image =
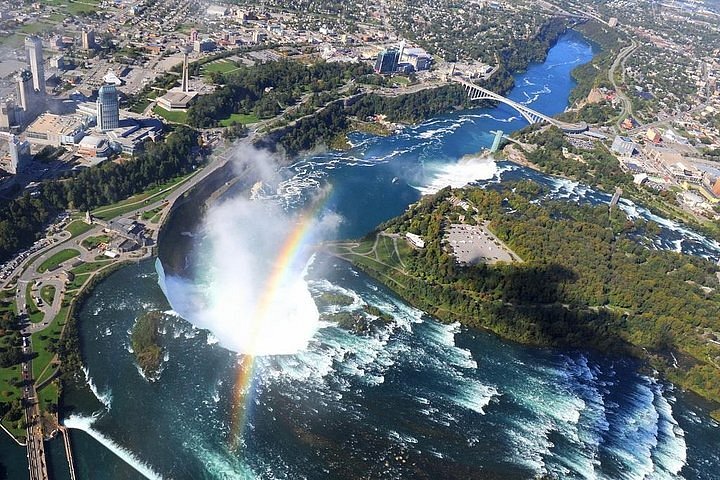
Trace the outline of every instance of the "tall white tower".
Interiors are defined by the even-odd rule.
[[[97,125],[101,131],[106,131],[118,128],[119,124],[119,101],[117,91],[115,86],[111,84],[105,84],[99,90],[96,105]]]
[[[183,48],[184,58],[183,62],[182,75],[181,88],[183,93],[189,92],[189,61],[188,59],[189,51],[187,47]]]
[[[34,89],[42,95],[44,95],[46,90],[42,44],[42,42],[38,36],[28,36],[25,41],[25,46],[33,78],[33,83]]]
[[[26,112],[30,112],[35,110],[34,99],[33,82],[32,73],[27,70],[23,70],[16,75],[17,94],[17,101],[19,106]]]

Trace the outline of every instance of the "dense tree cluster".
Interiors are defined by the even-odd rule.
[[[319,143],[329,144],[333,138],[347,130],[349,123],[341,101],[330,105],[314,115],[299,120],[293,128],[289,128],[281,137],[280,141],[288,155],[294,155],[301,151],[310,149]]]
[[[674,252],[653,250],[652,240],[660,229],[653,223],[640,220],[631,221],[618,209],[609,212],[606,206],[580,205],[559,200],[535,201],[544,194],[538,184],[521,182],[492,189],[472,188],[451,192],[449,188],[432,197],[426,197],[401,216],[378,227],[392,232],[420,234],[426,242],[425,249],[414,251],[405,261],[409,275],[401,275],[394,271],[370,272],[410,301],[442,319],[490,329],[503,336],[531,344],[598,348],[604,351],[632,353],[649,358],[654,367],[667,373],[670,378],[709,398],[720,400],[720,375],[715,365],[720,362],[720,353],[712,341],[720,330],[720,285],[716,276],[717,266],[704,259]],[[523,259],[524,263],[488,265],[459,266],[442,243],[445,227],[451,218],[465,212],[448,200],[451,193],[475,205],[492,230]]]
[[[44,227],[58,211],[71,208],[85,210],[116,202],[136,193],[180,175],[188,173],[196,166],[196,157],[193,152],[198,146],[198,137],[195,131],[186,127],[180,127],[161,143],[148,143],[144,151],[132,160],[105,163],[97,167],[83,170],[72,177],[45,182],[35,194],[27,193],[6,203],[0,213],[0,261],[4,261],[17,251],[32,244]]]
[[[188,124],[198,127],[209,127],[218,126],[219,120],[229,117],[232,113],[254,114],[260,118],[269,118],[278,114],[285,108],[295,104],[306,94],[329,91],[340,87],[351,79],[372,72],[367,64],[352,64],[319,62],[309,65],[290,60],[274,61],[250,67],[241,67],[236,71],[223,75],[220,80],[223,84],[213,94],[201,96],[188,112]]]
[[[526,129],[518,135],[524,140],[539,147],[533,151],[525,152],[526,159],[540,167],[545,172],[558,175],[569,176],[590,185],[597,185],[609,191],[614,187],[632,185],[632,176],[623,172],[616,157],[599,143],[591,150],[576,148],[568,142],[561,130],[554,126],[543,130],[532,128]]]
[[[457,84],[447,86],[429,90],[422,90],[413,94],[393,96],[391,97],[372,94],[364,96],[349,108],[349,113],[363,120],[370,116],[381,114],[386,115],[388,120],[393,122],[416,123],[425,120],[434,115],[456,108],[470,105],[463,87]]]

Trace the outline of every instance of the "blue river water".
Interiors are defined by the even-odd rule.
[[[440,323],[402,301],[385,288],[342,261],[318,253],[307,268],[306,284],[314,297],[329,291],[352,297],[353,305],[324,307],[321,311],[357,311],[368,303],[393,316],[393,322],[360,335],[331,324],[322,324],[301,353],[258,357],[245,414],[247,422],[237,445],[230,441],[233,386],[240,357],[219,345],[223,340],[171,313],[164,321],[161,336],[166,353],[159,380],[150,382],[142,376],[131,353],[129,333],[138,315],[150,309],[170,310],[154,266],[148,262],[122,269],[99,285],[80,313],[82,346],[87,379],[98,400],[91,403],[75,402],[77,408],[64,420],[71,430],[79,478],[101,480],[146,478],[201,479],[267,478],[272,479],[399,478],[456,479],[578,478],[629,479],[660,478],[713,479],[720,473],[720,427],[708,417],[708,405],[639,370],[635,361],[578,351],[544,350],[507,343],[489,334]],[[547,177],[508,162],[462,159],[490,145],[493,130],[513,131],[525,123],[512,109],[502,106],[443,115],[385,138],[354,133],[352,150],[309,156],[284,169],[274,195],[290,208],[307,204],[319,190],[331,190],[324,208],[343,219],[331,235],[338,238],[359,237],[401,212],[424,193],[477,180],[480,185],[516,178],[531,178],[548,186],[551,196],[572,201],[609,202],[609,196],[570,181]],[[592,58],[593,50],[577,33],[563,36],[544,61],[518,76],[510,97],[551,116],[564,110],[573,83],[569,71]],[[624,200],[620,205],[630,217],[652,218],[663,228],[655,246],[719,259],[720,245]],[[202,239],[193,254],[202,256]],[[57,466],[55,478],[66,478]]]

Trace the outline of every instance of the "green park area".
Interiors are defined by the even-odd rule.
[[[67,286],[67,291],[77,290],[82,287],[87,280],[91,275],[91,273],[85,273],[83,274],[79,274],[75,275],[71,281]]]
[[[44,0],[42,3],[46,6],[56,7],[59,12],[65,13],[68,15],[79,15],[79,16],[92,14],[98,11],[101,0],[83,0],[79,1],[73,0]]]
[[[80,255],[80,251],[73,249],[65,249],[56,253],[44,261],[38,268],[38,272],[40,273],[57,268],[60,264],[70,259]]]
[[[33,351],[37,353],[32,363],[33,377],[37,383],[49,374],[48,370],[55,354],[62,330],[67,321],[69,307],[63,306],[59,312],[48,326],[40,332],[36,332],[31,335],[32,339]]]
[[[82,220],[75,220],[68,225],[65,229],[67,231],[71,234],[71,239],[89,231],[92,227],[92,225],[87,223]]]
[[[260,120],[255,114],[243,114],[233,113],[228,117],[224,119],[220,120],[220,125],[224,127],[230,126],[234,124],[242,124],[244,125],[256,123]]]
[[[204,64],[202,68],[204,74],[219,73],[227,73],[231,71],[236,70],[238,67],[236,63],[232,61],[226,59],[222,59],[210,63]]]
[[[161,184],[155,186],[143,192],[116,203],[98,208],[92,211],[92,215],[97,218],[103,220],[108,220],[140,208],[146,204],[160,200],[171,193],[185,181],[192,177],[198,171],[194,171],[186,175],[177,177]]]
[[[89,250],[95,249],[100,245],[109,243],[112,238],[108,235],[99,235],[97,236],[92,236],[87,238],[82,241],[82,246]]]
[[[70,271],[73,275],[77,276],[85,274],[94,272],[107,265],[113,262],[112,260],[108,260],[104,261],[100,261],[83,263],[74,268]]]
[[[53,25],[48,23],[40,22],[33,23],[28,23],[19,28],[19,32],[29,35],[41,34],[53,30]]]
[[[27,312],[29,319],[32,323],[38,323],[43,320],[44,316],[43,312],[39,310],[32,293],[32,281],[26,285],[26,306]]]
[[[55,295],[56,291],[56,287],[52,285],[44,285],[40,291],[40,296],[44,302],[48,305],[52,305]]]
[[[169,111],[159,106],[155,106],[152,111],[156,114],[159,115],[169,122],[174,123],[187,124],[187,112],[183,111]]]
[[[410,80],[407,77],[403,76],[393,76],[390,80],[391,83],[400,86],[406,86],[410,84]]]

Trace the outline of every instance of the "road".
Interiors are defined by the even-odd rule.
[[[626,118],[632,114],[632,103],[629,97],[618,86],[616,82],[615,75],[616,70],[619,65],[622,64],[623,70],[623,80],[624,78],[625,62],[630,55],[638,48],[637,42],[633,39],[630,45],[622,49],[616,58],[608,71],[608,78],[612,85],[618,97],[622,101],[623,107],[616,123],[616,129],[619,128],[619,124]]]
[[[45,457],[44,446],[44,436],[40,420],[40,416],[37,393],[35,387],[32,376],[32,359],[27,362],[23,363],[23,375],[25,382],[23,389],[23,398],[25,402],[25,414],[27,438],[27,455],[30,480],[48,480],[49,478]],[[32,355],[31,339],[24,341],[23,350],[26,355]]]
[[[19,316],[27,322],[22,331],[24,338],[23,352],[29,360],[22,364],[24,382],[23,399],[26,405],[25,414],[27,425],[27,451],[30,480],[49,480],[44,449],[44,441],[47,436],[43,429],[32,365],[33,350],[31,334],[39,332],[48,327],[60,311],[67,281],[66,271],[70,265],[78,261],[93,262],[98,251],[86,249],[81,243],[87,238],[101,234],[107,226],[106,222],[96,222],[88,231],[73,238],[68,232],[62,232],[54,235],[51,243],[20,263],[9,278],[13,278],[17,271],[21,272],[17,281],[16,298]],[[150,238],[156,243],[159,230],[178,199],[228,162],[231,157],[231,147],[221,147],[212,157],[209,163],[196,174],[178,186],[166,196],[160,195],[157,200],[149,202],[139,200],[137,208],[115,219],[134,219],[144,211],[152,210],[159,207],[164,207],[157,223],[157,228],[151,231]],[[34,324],[27,321],[27,300],[26,291],[29,284],[34,284],[35,296],[40,297],[40,288],[44,285],[53,285],[56,291],[52,303],[37,307],[44,313],[43,320]],[[52,271],[39,272],[39,268],[42,263],[57,253],[68,248],[78,250],[81,254],[68,260]],[[123,253],[115,260],[120,261],[147,258],[152,254],[151,248],[147,247],[144,252],[135,252]],[[66,452],[71,471],[74,472],[71,452],[66,441]],[[255,134],[253,133],[243,141],[250,143]]]

